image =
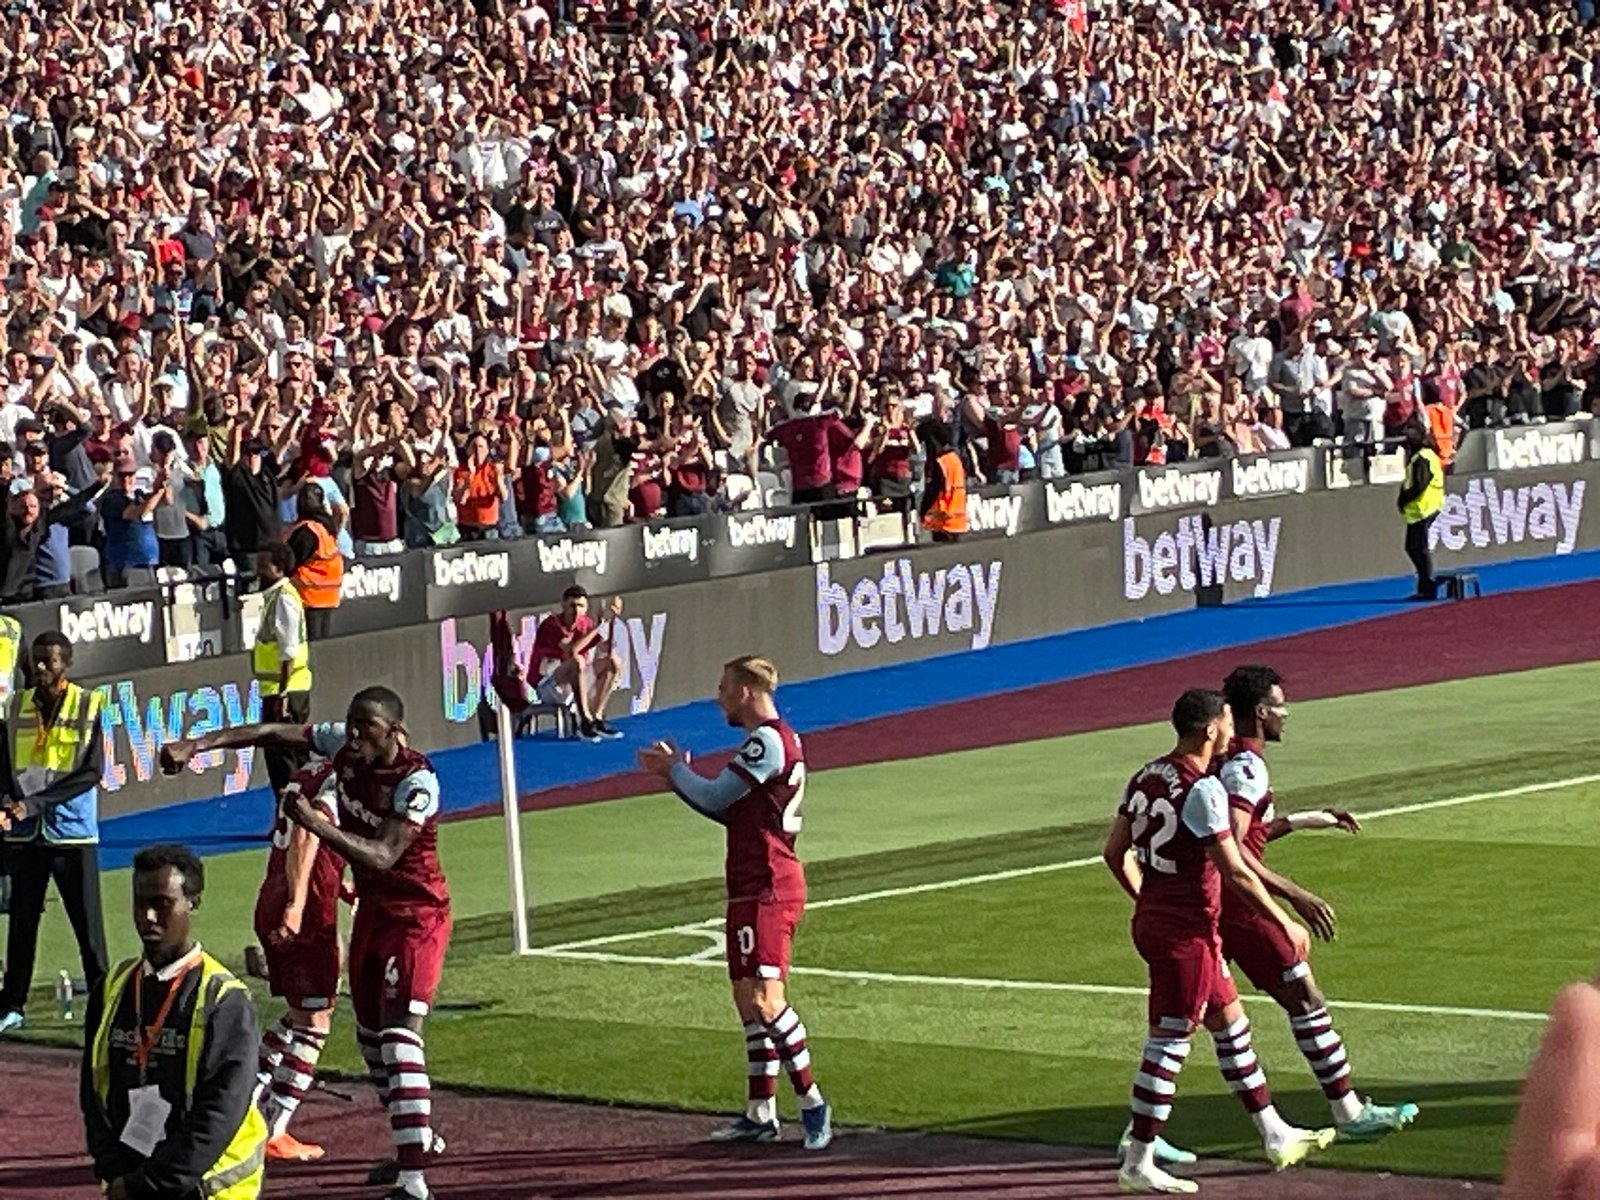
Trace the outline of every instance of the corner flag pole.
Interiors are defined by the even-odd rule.
[[[515,953],[525,954],[531,949],[529,934],[520,827],[519,797],[514,756],[514,727],[512,714],[507,704],[499,703],[496,707],[498,726],[497,732],[503,812],[506,823],[506,839],[512,922]]]

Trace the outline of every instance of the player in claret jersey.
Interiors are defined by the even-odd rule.
[[[1224,883],[1280,930],[1303,954],[1309,935],[1279,907],[1241,857],[1230,830],[1227,792],[1209,770],[1213,757],[1226,749],[1233,735],[1230,713],[1220,693],[1195,689],[1181,695],[1171,717],[1179,739],[1175,751],[1144,766],[1128,784],[1104,850],[1105,861],[1123,888],[1134,898],[1133,941],[1150,968],[1149,1033],[1133,1089],[1131,1138],[1118,1178],[1121,1191],[1187,1193],[1199,1190],[1195,1181],[1174,1177],[1156,1163],[1157,1140],[1175,1097],[1177,1076],[1190,1050],[1194,1026],[1203,1023],[1212,1034],[1223,1076],[1251,1114],[1270,1160],[1280,1170],[1333,1142],[1334,1129],[1308,1130],[1290,1126],[1273,1107],[1265,1076],[1252,1049],[1250,1027],[1222,957],[1218,931]]]
[[[302,792],[285,796],[284,813],[350,863],[359,900],[351,937],[349,975],[359,1046],[388,1117],[397,1159],[375,1170],[369,1181],[395,1184],[387,1200],[429,1200],[424,1171],[426,1158],[443,1148],[430,1127],[431,1091],[424,1050],[423,1029],[440,977],[451,928],[450,896],[436,850],[440,797],[437,777],[427,758],[406,744],[402,700],[387,687],[373,686],[354,695],[344,723],[317,725],[259,725],[221,731],[168,748],[179,765],[195,752],[269,743],[305,746],[330,759],[337,790],[337,826]]]
[[[286,1011],[276,1026],[263,1030],[258,1057],[258,1096],[270,1130],[265,1154],[269,1160],[314,1161],[324,1156],[323,1147],[303,1143],[288,1133],[288,1126],[310,1086],[328,1034],[340,976],[337,912],[345,866],[339,855],[289,818],[287,806],[302,793],[330,820],[336,819],[335,781],[330,763],[320,760],[295,774],[276,801],[270,853],[254,916],[254,928],[266,957],[271,994],[285,1001]],[[161,765],[166,774],[179,773],[195,753],[196,742],[179,741],[162,748]]]
[[[778,714],[774,697],[779,674],[766,659],[745,655],[726,664],[719,684],[717,700],[730,725],[744,728],[749,734],[731,764],[710,780],[690,768],[689,755],[663,742],[639,753],[640,765],[667,780],[681,800],[727,828],[726,878],[728,893],[726,944],[735,1005],[744,1024],[747,1050],[748,1101],[746,1114],[712,1137],[721,1141],[773,1142],[779,1135],[775,1096],[780,1061],[798,1095],[806,1149],[824,1150],[832,1141],[831,1110],[813,1079],[805,1028],[784,997],[793,937],[803,911],[806,893],[804,874],[794,846],[801,828],[806,777],[803,750],[798,735]]]
[[[329,1031],[340,978],[337,912],[345,867],[343,859],[308,830],[289,819],[288,811],[303,795],[328,821],[337,821],[336,781],[331,764],[322,760],[297,771],[278,800],[267,869],[254,914],[254,928],[266,958],[271,994],[284,1000],[288,1010],[277,1028],[263,1032],[260,1077],[264,1086],[263,1109],[269,1126],[268,1159],[311,1162],[324,1156],[323,1148],[298,1141],[287,1128],[309,1089]]]
[[[1263,917],[1236,892],[1223,896],[1220,927],[1224,957],[1237,966],[1258,990],[1272,996],[1289,1016],[1294,1037],[1330,1104],[1340,1140],[1370,1140],[1404,1128],[1418,1116],[1416,1104],[1381,1105],[1359,1096],[1351,1083],[1349,1059],[1303,952],[1285,938],[1279,925]],[[1297,830],[1337,829],[1358,834],[1359,822],[1345,810],[1329,809],[1277,816],[1264,750],[1267,743],[1281,740],[1288,713],[1280,673],[1267,666],[1240,666],[1226,678],[1223,691],[1235,720],[1235,737],[1217,773],[1229,796],[1232,831],[1244,860],[1270,892],[1288,902],[1320,938],[1332,940],[1336,931],[1334,911],[1324,900],[1287,877],[1267,868],[1262,861],[1268,843]]]

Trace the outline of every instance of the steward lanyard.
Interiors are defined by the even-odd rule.
[[[170,983],[167,995],[155,1017],[154,1023],[147,1028],[144,1023],[142,1002],[143,982],[142,974],[136,982],[135,997],[135,1012],[137,1031],[136,1054],[141,1086],[145,1086],[148,1058],[162,1031],[180,989],[189,971],[187,969],[176,974]]]
[[[64,691],[51,707],[53,711],[47,720],[44,705],[40,703],[46,699],[42,692],[35,692],[35,712],[37,720],[35,735],[35,751],[41,756],[46,752],[50,734],[64,707],[66,695]]]

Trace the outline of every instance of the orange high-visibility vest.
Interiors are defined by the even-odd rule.
[[[952,450],[939,455],[937,460],[943,474],[944,486],[934,504],[923,518],[923,526],[933,532],[959,534],[968,532],[967,498],[964,467],[959,456]]]
[[[312,532],[317,541],[317,548],[313,555],[295,571],[293,578],[303,603],[308,608],[329,609],[338,607],[344,571],[344,564],[335,539],[321,522],[308,520],[297,524],[294,528],[305,528]]]
[[[1453,460],[1455,429],[1455,410],[1447,404],[1424,404],[1425,414],[1437,448],[1437,452],[1443,465],[1449,467]]]

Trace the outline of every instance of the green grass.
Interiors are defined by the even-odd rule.
[[[1540,1013],[1562,982],[1591,974],[1598,941],[1587,906],[1589,853],[1600,840],[1600,789],[1590,785],[1376,819],[1362,836],[1300,835],[1274,847],[1274,862],[1325,894],[1339,911],[1343,937],[1312,956],[1364,1090],[1422,1104],[1423,1119],[1400,1139],[1330,1155],[1333,1166],[1474,1176],[1497,1174],[1521,1076],[1542,1028],[1532,1019],[1339,1009],[1338,1000]],[[524,816],[536,943],[545,946],[628,931],[642,935],[603,949],[624,962],[509,957],[501,826],[492,819],[447,825],[441,843],[456,899],[457,931],[429,1043],[432,1068],[441,1080],[502,1089],[699,1109],[730,1109],[742,1094],[742,1048],[719,967],[636,961],[688,956],[709,946],[701,935],[661,932],[720,912],[720,832],[667,797],[648,797]],[[1140,997],[801,974],[791,989],[810,1029],[819,1072],[846,1122],[947,1129],[1084,1144],[1109,1144],[1121,1129],[1144,1018]],[[816,774],[808,792],[805,850],[813,902],[1094,855],[1123,781],[1140,761],[1167,748],[1167,732],[1148,726]],[[1600,772],[1600,759],[1567,731],[1585,729],[1600,663],[1301,704],[1272,760],[1282,806],[1335,804],[1368,811]],[[1127,902],[1094,866],[811,910],[797,942],[797,963],[835,971],[1139,987],[1143,968],[1127,940]],[[1201,1045],[1187,1067],[1171,1133],[1205,1153],[1248,1153],[1250,1128]],[[262,859],[249,853],[213,858],[201,936],[233,961],[245,943]],[[1326,1111],[1276,1009],[1253,1003],[1258,1045],[1286,1115],[1310,1123]],[[56,910],[48,914],[40,977],[75,958]],[[41,1002],[33,1037],[71,1037]],[[111,903],[115,949],[133,952],[131,928]],[[355,1071],[353,1047],[336,1035],[327,1062]],[[126,877],[110,875],[107,897],[126,896]]]

